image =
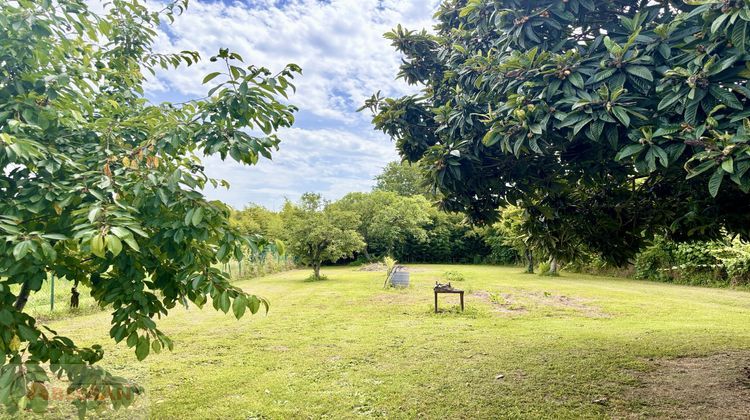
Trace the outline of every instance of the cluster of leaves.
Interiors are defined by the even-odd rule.
[[[230,285],[227,274],[213,267],[258,245],[228,223],[229,209],[221,203],[207,201],[200,190],[224,182],[206,177],[199,157],[216,155],[252,165],[279,146],[274,130],[292,125],[294,108],[277,100],[293,88],[290,81],[300,69],[292,64],[274,76],[265,68],[243,66],[241,56],[224,49],[210,61],[218,61],[227,71],[208,75],[204,81],[218,80],[205,98],[178,104],[151,104],[143,97],[144,73],[195,63],[200,57],[193,51],[159,55],[152,48],[157,26],[185,9],[187,1],[171,3],[159,11],[150,10],[140,2],[113,0],[101,15],[91,11],[83,0],[14,0],[0,5],[0,216],[0,353],[4,354],[0,375],[0,400],[11,412],[30,408],[43,412],[47,403],[45,363],[53,375],[69,380],[69,390],[84,396],[74,401],[82,415],[90,407],[111,402],[116,407],[130,402],[140,387],[94,366],[104,355],[100,347],[83,348],[41,325],[22,310],[30,294],[39,290],[50,274],[88,286],[99,305],[113,309],[110,337],[133,348],[139,360],[174,345],[153,321],[179,304],[212,305],[239,318],[247,311],[254,313],[269,302]]]
[[[398,28],[386,36],[405,57],[399,76],[423,87],[422,94],[396,98],[373,97],[364,105],[374,111],[373,125],[395,139],[402,156],[426,169],[446,209],[465,212],[480,221],[495,219],[499,206],[516,205],[526,211],[526,229],[539,249],[562,260],[571,260],[579,249],[592,249],[614,263],[625,263],[655,231],[679,237],[717,237],[727,230],[750,238],[747,193],[750,189],[750,90],[746,81],[750,71],[750,6],[746,1],[726,0],[665,1],[585,0],[448,0],[439,8],[435,35]]]

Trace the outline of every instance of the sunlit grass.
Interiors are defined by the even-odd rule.
[[[358,271],[352,268],[323,269],[327,281],[304,282],[310,271],[300,270],[239,282],[240,287],[271,299],[269,315],[248,316],[240,321],[211,309],[176,309],[158,325],[175,340],[175,351],[153,355],[140,364],[131,350],[111,343],[108,314],[100,313],[52,322],[52,327],[84,344],[103,343],[107,353],[103,365],[123,375],[141,380],[148,390],[147,404],[153,418],[349,418],[363,416],[398,418],[505,418],[509,417],[550,418],[621,416],[628,414],[653,414],[652,409],[626,392],[638,384],[638,374],[652,368],[648,359],[715,353],[726,349],[750,350],[750,293],[740,291],[700,288],[565,273],[557,278],[523,275],[520,268],[478,266],[411,266],[411,287],[403,290],[383,290],[383,273]],[[458,296],[440,296],[441,313],[434,315],[432,287],[448,271],[460,272],[466,279],[453,285],[466,291],[466,312],[457,310]],[[606,396],[606,406],[591,402]]]

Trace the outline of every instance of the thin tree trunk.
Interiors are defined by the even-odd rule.
[[[534,274],[534,264],[533,253],[530,249],[526,249],[525,255],[527,262],[527,268],[526,272],[530,274]]]
[[[21,289],[14,305],[14,308],[18,311],[23,311],[24,308],[28,300],[30,293],[29,281],[27,279],[22,285]]]
[[[551,274],[557,274],[558,272],[558,263],[556,258],[554,257],[550,257],[550,262],[549,260],[550,265],[549,272]]]

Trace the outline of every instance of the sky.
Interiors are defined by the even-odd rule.
[[[255,166],[246,166],[212,157],[203,160],[209,176],[228,180],[232,188],[204,191],[209,198],[222,200],[236,208],[242,208],[252,202],[273,209],[279,209],[286,199],[295,200],[304,192],[317,192],[329,199],[337,199],[351,191],[370,191],[374,178],[388,162],[400,159],[389,137],[372,129],[369,112],[355,112],[367,98],[379,90],[391,97],[415,92],[415,88],[396,78],[401,57],[382,35],[399,24],[411,29],[430,29],[438,0],[191,0],[187,11],[171,25],[163,27],[155,46],[157,52],[199,51],[204,59],[198,65],[158,73],[147,85],[147,96],[154,101],[181,101],[204,96],[208,88],[201,83],[204,75],[219,70],[220,63],[210,63],[208,59],[224,46],[239,53],[246,62],[279,71],[289,62],[302,66],[303,75],[294,80],[298,90],[289,100],[300,108],[294,128],[280,130],[281,145],[271,161],[264,160]]]

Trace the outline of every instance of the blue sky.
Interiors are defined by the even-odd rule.
[[[303,75],[296,80],[297,92],[290,100],[300,108],[294,128],[280,131],[281,147],[271,160],[249,167],[213,158],[204,159],[209,176],[228,180],[232,188],[205,191],[210,198],[220,199],[239,209],[251,202],[278,209],[286,198],[295,200],[306,191],[320,192],[329,199],[336,199],[351,191],[369,191],[374,177],[390,161],[398,159],[394,146],[388,138],[372,129],[368,114],[355,112],[366,98],[378,90],[390,95],[400,95],[414,91],[403,82],[394,80],[401,59],[381,34],[400,24],[416,29],[430,28],[438,0],[255,0],[225,1],[191,0],[189,10],[161,33],[156,46],[158,51],[198,50],[204,59],[199,65],[158,74],[147,86],[147,94],[153,101],[180,100],[205,95],[206,89],[201,83],[203,75],[218,69],[206,59],[216,53],[220,47],[227,47],[241,54],[246,62],[279,70],[288,62],[302,66]]]

